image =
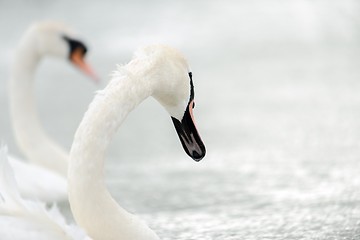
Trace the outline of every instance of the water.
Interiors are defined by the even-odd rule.
[[[134,1],[130,2],[110,1],[45,2],[33,0],[24,2],[0,2],[0,77],[0,104],[2,112],[0,120],[0,135],[8,144],[12,152],[19,153],[11,135],[5,88],[12,52],[18,39],[29,23],[35,20],[53,18],[69,23],[82,34],[90,46],[89,60],[102,78],[102,86],[96,86],[67,64],[55,59],[48,59],[42,63],[38,72],[36,88],[41,116],[48,132],[68,149],[71,145],[72,136],[95,90],[104,87],[109,75],[117,63],[126,63],[138,45],[161,42],[177,47],[188,57],[193,70],[196,95],[196,120],[208,152],[206,158],[200,163],[193,162],[183,153],[168,115],[150,98],[131,114],[115,138],[108,155],[107,170],[107,183],[112,193],[122,206],[139,215],[164,239],[222,239],[360,239],[360,110],[359,4],[355,1],[224,1],[180,1],[173,3],[162,1]],[[71,218],[67,204],[63,204],[61,209]]]

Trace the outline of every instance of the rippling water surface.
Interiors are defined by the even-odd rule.
[[[137,46],[149,43],[166,43],[178,48],[187,56],[193,71],[196,95],[196,121],[207,148],[207,157],[200,163],[192,162],[183,152],[169,118],[153,99],[147,100],[131,114],[117,135],[109,151],[107,165],[107,183],[113,195],[126,209],[139,215],[164,239],[217,239],[221,240],[244,239],[360,239],[360,57],[359,4],[355,1],[229,1],[133,1],[129,2],[113,1],[0,1],[0,105],[2,113],[0,119],[0,136],[9,146],[11,151],[19,154],[13,139],[7,112],[6,84],[13,51],[19,38],[30,22],[41,19],[55,19],[65,21],[79,31],[90,47],[88,59],[102,78],[100,86],[94,85],[68,64],[56,59],[47,59],[41,65],[37,74],[36,90],[41,117],[48,132],[68,149],[71,145],[72,136],[96,90],[105,86],[116,64],[126,63]],[[62,209],[71,220],[68,204],[62,204]]]

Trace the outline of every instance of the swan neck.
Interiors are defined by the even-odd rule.
[[[36,102],[34,94],[34,78],[37,66],[38,66],[40,59],[32,49],[31,44],[21,43],[15,54],[15,57],[12,68],[11,77],[9,83],[9,99],[11,120],[16,140],[21,149],[26,151],[28,145],[34,136],[42,135],[43,131],[39,121],[36,106]]]
[[[113,78],[105,89],[99,92],[89,107],[75,135],[73,144],[71,149],[68,176],[69,201],[75,219],[80,226],[84,228],[93,239],[119,239],[120,236],[130,236],[125,239],[158,239],[156,238],[139,238],[139,234],[145,234],[138,230],[143,224],[137,221],[132,214],[130,214],[120,207],[111,196],[106,187],[104,181],[104,164],[106,151],[115,133],[130,112],[139,104],[152,93],[151,85],[147,84],[146,79],[138,75],[137,76],[123,68],[121,73],[113,77]],[[142,226],[145,232],[152,232],[146,226]]]
[[[41,56],[36,50],[36,46],[32,34],[27,34],[20,44],[15,54],[13,65],[11,71],[11,75],[8,86],[10,115],[13,129],[16,141],[20,149],[29,161],[33,162],[56,171],[66,176],[67,165],[67,156],[61,148],[49,138],[42,126],[36,106],[36,99],[34,95],[34,85],[36,70],[41,60]]]

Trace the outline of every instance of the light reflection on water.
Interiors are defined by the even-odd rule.
[[[360,239],[360,197],[359,156],[360,82],[358,32],[354,30],[352,24],[339,17],[338,7],[349,16],[353,16],[352,0],[337,4],[326,1],[286,3],[278,0],[271,3],[260,0],[250,3],[239,1],[200,1],[193,3],[136,2],[127,4],[116,1],[93,3],[78,0],[75,5],[58,2],[47,5],[36,0],[19,8],[13,3],[0,2],[0,27],[9,33],[1,38],[0,74],[7,77],[13,44],[31,19],[54,17],[72,23],[88,40],[91,46],[89,58],[104,80],[104,86],[116,63],[127,62],[136,46],[149,42],[164,42],[175,46],[184,51],[193,69],[197,103],[195,110],[197,123],[208,151],[207,157],[200,163],[194,163],[183,153],[168,116],[151,100],[144,103],[129,118],[119,132],[110,150],[107,165],[107,181],[112,194],[126,209],[139,215],[164,239],[225,239]],[[49,60],[42,64],[38,77],[37,92],[42,119],[48,130],[58,140],[69,148],[73,133],[97,87],[86,81],[84,77],[65,64]],[[16,152],[7,118],[1,116],[0,133]],[[6,110],[5,81],[0,81],[1,108]],[[17,11],[22,11],[12,25],[6,24]],[[62,204],[62,210],[69,215],[68,204]],[[60,88],[67,94],[53,96]],[[83,10],[73,12],[74,6]]]

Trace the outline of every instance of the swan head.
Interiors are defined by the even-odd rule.
[[[181,143],[185,151],[190,157],[196,161],[200,161],[205,156],[206,152],[205,146],[200,136],[196,126],[193,110],[195,106],[195,94],[192,73],[185,58],[181,53],[174,49],[163,45],[153,45],[138,50],[135,54],[134,66],[140,64],[143,66],[149,65],[141,75],[149,76],[153,91],[152,95],[167,111],[170,115]]]
[[[74,65],[82,71],[87,75],[97,81],[97,77],[89,65],[84,60],[87,52],[87,48],[85,44],[81,41],[73,30],[66,26],[60,23],[54,22],[45,21],[33,24],[28,31],[26,40],[31,42],[36,52],[39,57],[46,56],[52,56],[67,59]]]

